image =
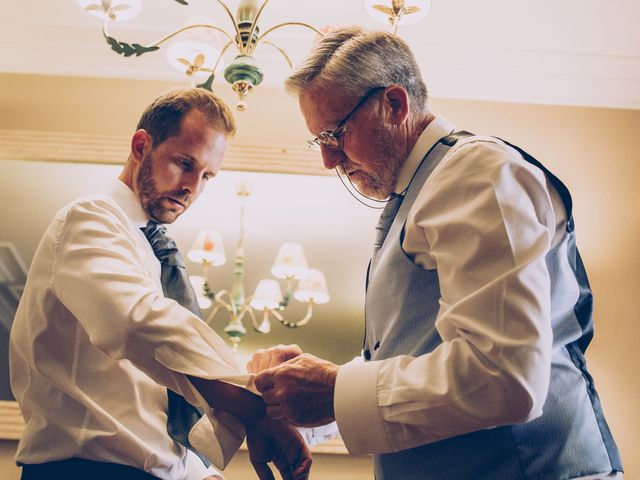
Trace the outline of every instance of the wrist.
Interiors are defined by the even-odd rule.
[[[327,406],[327,410],[329,415],[332,420],[335,420],[334,402],[335,396],[335,389],[337,377],[339,366],[335,365],[331,365],[326,368],[323,378],[323,382],[325,386],[325,390],[328,394],[327,396],[329,403]]]
[[[266,405],[261,397],[256,396],[258,401],[257,401],[253,410],[243,412],[243,415],[237,417],[247,430],[255,426],[261,422],[266,418],[269,418],[266,412]]]

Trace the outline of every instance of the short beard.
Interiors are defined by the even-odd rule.
[[[176,220],[179,214],[173,211],[169,210],[162,206],[161,202],[161,198],[158,192],[153,176],[153,157],[151,151],[142,160],[141,165],[136,177],[136,182],[138,190],[138,195],[143,208],[151,220],[160,223],[171,223]]]
[[[362,185],[357,189],[364,195],[372,198],[382,200],[387,198],[393,192],[396,185],[401,167],[405,159],[405,153],[401,147],[397,142],[392,131],[380,124],[376,124],[372,137],[374,138],[372,151],[375,152],[376,157],[370,159],[366,173],[362,181]]]

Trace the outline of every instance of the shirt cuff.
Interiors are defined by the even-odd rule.
[[[346,447],[350,454],[357,454],[387,452],[392,450],[384,428],[384,424],[378,404],[378,390],[377,386],[378,373],[381,362],[366,362],[353,361],[339,367],[334,394],[334,412],[339,431]]]
[[[329,440],[337,438],[340,436],[336,422],[332,422],[326,425],[315,427],[302,427],[297,429],[308,445],[312,446],[321,444],[326,442]]]
[[[209,477],[213,477],[219,480],[224,480],[224,478],[220,472],[212,466],[206,467],[200,458],[194,453],[187,449],[186,458],[186,465],[187,475],[184,480],[203,480]]]
[[[222,470],[227,466],[238,450],[244,440],[245,434],[244,426],[232,415],[225,412],[216,411],[214,416],[211,410],[199,420],[190,431],[188,437],[190,443],[198,452],[208,458],[214,465]]]

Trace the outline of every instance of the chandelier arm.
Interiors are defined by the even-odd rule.
[[[302,326],[308,323],[312,316],[314,303],[313,301],[309,301],[306,315],[295,325],[300,326]]]
[[[242,307],[241,311],[240,312],[237,317],[239,322],[242,322],[242,320],[248,312],[252,317],[253,309],[250,305],[248,300]]]
[[[223,8],[229,17],[236,33],[236,41],[227,34],[225,35],[230,39],[232,43],[239,43],[241,39],[240,32],[237,24],[236,19],[233,14],[225,3],[221,0],[216,0]]]
[[[253,328],[256,331],[262,333],[260,330],[255,317],[255,312],[254,314],[253,308],[248,308],[249,315],[251,319]]]
[[[211,73],[207,79],[202,83],[195,86],[202,88],[212,91],[213,89],[213,82],[215,77],[215,73],[218,65],[229,47],[235,43],[234,41],[228,41],[222,49],[212,69],[211,68]]]
[[[157,46],[164,42],[185,31],[195,28],[206,28],[210,29],[215,30],[223,34],[232,42],[234,42],[233,38],[223,29],[214,25],[208,24],[195,24],[186,26],[164,37],[150,45],[151,46]]]
[[[290,58],[284,50],[275,44],[270,41],[264,41],[262,44],[271,46],[277,50],[283,55],[287,62],[290,68],[293,69],[293,64]]]
[[[219,303],[216,303],[214,308],[213,309],[207,316],[205,322],[207,325],[211,325],[211,323],[214,318],[220,309],[224,307],[225,306]]]
[[[219,63],[223,57],[229,47],[235,43],[234,41],[229,41],[222,49],[219,56],[212,69],[212,74],[214,73],[217,68]]]
[[[316,28],[309,24],[302,22],[286,22],[279,24],[270,28],[266,31],[260,36],[257,38],[256,45],[260,43],[268,34],[275,30],[285,26],[289,26],[293,25],[302,26],[312,30],[316,33],[324,37],[326,35]]]
[[[251,318],[253,330],[257,332],[264,335],[270,333],[270,327],[266,331],[260,328],[260,326],[257,321],[255,315],[253,308],[249,309],[249,313]],[[265,310],[262,315],[268,320],[269,310]]]
[[[231,311],[231,303],[228,303],[223,300],[223,296],[226,295],[231,301],[231,298],[229,293],[226,289],[222,289],[224,290],[221,290],[215,294],[214,301],[218,303],[223,306],[226,310]]]
[[[116,53],[123,55],[126,57],[133,55],[139,56],[145,53],[159,49],[159,45],[179,34],[187,30],[195,28],[206,28],[216,30],[228,37],[231,43],[235,43],[232,37],[222,29],[214,25],[206,24],[202,24],[190,25],[177,30],[156,41],[146,45],[141,45],[137,43],[131,44],[117,40],[117,39],[109,34],[106,19],[103,25],[103,35],[107,42]]]
[[[314,302],[309,300],[307,311],[305,316],[299,321],[294,323],[288,321],[283,318],[283,316],[272,310],[272,312],[281,323],[285,326],[289,328],[295,328],[303,326],[308,323],[312,316],[313,311],[312,313]]]
[[[263,10],[269,1],[270,0],[264,0],[264,1],[258,10],[254,19],[252,25],[248,39],[247,44],[247,54],[251,54],[252,51],[255,51],[256,46],[257,47],[260,40],[258,37],[252,50],[250,46],[251,44],[251,39],[252,39],[257,27],[258,21],[260,17]]]

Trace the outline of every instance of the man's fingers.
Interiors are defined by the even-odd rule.
[[[275,384],[274,379],[275,375],[275,370],[271,369],[270,370],[266,370],[258,374],[255,378],[255,385],[258,390],[262,393],[267,390],[271,389]]]
[[[272,347],[268,349],[260,349],[253,354],[251,359],[247,364],[247,370],[251,373],[259,373],[267,369],[272,368],[303,354],[303,352],[299,346],[295,344],[290,345],[280,345]]]
[[[265,463],[251,461],[252,465],[260,480],[276,480],[269,466]]]
[[[267,405],[266,410],[267,415],[272,418],[276,420],[286,419],[285,412],[281,405]]]
[[[300,462],[297,467],[294,468],[292,473],[295,480],[307,480],[309,477],[310,471],[312,464],[312,459],[310,455],[304,457]]]
[[[295,480],[290,466],[286,466],[282,468],[278,468],[277,465],[276,465],[282,477],[282,480]]]
[[[259,366],[260,360],[265,353],[265,349],[259,349],[253,354],[251,358],[247,364],[247,372],[256,374],[260,372]]]
[[[277,405],[281,403],[280,401],[280,397],[277,392],[275,388],[272,388],[274,389],[265,390],[263,394],[263,401],[268,405]]]
[[[294,480],[305,480],[308,478],[311,468],[313,460],[309,449],[302,439],[300,444],[292,443],[286,448],[284,454],[286,458],[290,460],[292,473]]]

